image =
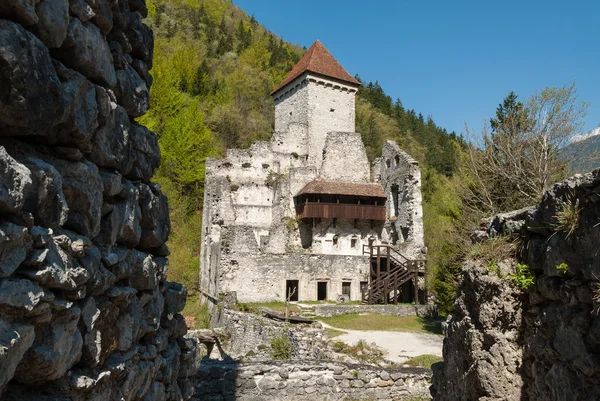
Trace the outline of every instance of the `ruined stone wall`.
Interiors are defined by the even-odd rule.
[[[0,6],[0,222],[0,397],[4,400],[178,400],[192,396],[190,356],[196,349],[181,337],[187,331],[182,316],[178,314],[185,304],[186,289],[177,283],[167,283],[168,250],[164,244],[170,232],[167,201],[159,186],[150,182],[154,169],[159,165],[160,155],[156,136],[133,120],[148,111],[154,38],[150,29],[141,22],[148,12],[144,0],[38,0],[34,1],[4,0]]]
[[[402,254],[410,258],[421,258],[424,245],[423,216],[421,186],[421,174],[418,162],[405,152],[394,142],[389,140],[384,143],[382,151],[382,157],[375,161],[373,169],[373,179],[382,185],[387,197],[387,208],[388,218],[382,231],[382,240],[397,246]]]
[[[228,356],[234,359],[255,360],[267,360],[272,359],[272,340],[276,338],[287,337],[291,347],[291,359],[318,359],[327,357],[327,350],[326,337],[320,324],[294,324],[273,320],[259,314],[235,311],[226,306],[218,309],[213,315],[211,321],[211,326],[225,335],[225,339],[220,342],[224,353],[220,357]]]
[[[495,218],[488,228],[488,234],[520,233],[524,249],[519,261],[528,265],[535,276],[535,284],[524,293],[509,283],[508,270],[500,274],[491,272],[483,266],[467,266],[456,306],[458,312],[448,321],[448,337],[444,343],[444,364],[434,365],[433,396],[437,400],[471,399],[572,400],[596,400],[600,393],[598,356],[600,352],[600,319],[597,312],[598,304],[593,298],[598,294],[600,271],[600,228],[600,169],[584,175],[579,175],[555,185],[545,193],[541,202],[536,208]],[[570,224],[560,224],[556,217],[568,210],[573,217]]]
[[[413,368],[381,369],[373,366],[311,361],[269,361],[265,362],[203,362],[197,374],[197,393],[204,396],[193,399],[210,401],[226,399],[262,401],[289,401],[338,400],[342,399],[357,400],[380,400],[401,401],[429,399],[428,390],[431,373],[429,369]]]

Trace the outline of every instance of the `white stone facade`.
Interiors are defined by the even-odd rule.
[[[363,244],[394,244],[412,257],[419,255],[423,242],[419,165],[394,143],[388,141],[384,146],[383,155],[371,169],[360,134],[355,132],[354,110],[356,85],[345,84],[306,72],[275,93],[275,131],[270,142],[259,142],[244,150],[228,150],[225,159],[207,159],[201,249],[201,290],[207,298],[215,301],[221,293],[235,291],[239,300],[245,302],[283,301],[291,279],[297,281],[298,300],[314,300],[324,295],[317,290],[326,288],[326,299],[333,299],[349,289],[351,300],[362,300],[361,289],[369,277],[369,258],[363,255]],[[300,220],[295,217],[294,196],[309,182],[316,178],[332,181],[363,183],[380,183],[386,192],[388,219],[384,222],[340,219]]]

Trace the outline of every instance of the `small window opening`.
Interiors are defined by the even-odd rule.
[[[387,159],[386,161],[386,165],[389,169],[391,167],[391,163],[389,159]]]
[[[335,109],[334,108],[330,108],[330,112],[335,112]]]
[[[333,245],[336,246],[338,245],[338,237],[336,234],[333,238]]]
[[[356,248],[357,246],[357,242],[358,242],[356,237],[352,237],[354,238],[351,238],[351,248]]]
[[[289,115],[292,116],[292,112],[290,112]]]
[[[395,165],[398,166],[400,162],[400,157],[401,156],[397,155],[395,157]]]

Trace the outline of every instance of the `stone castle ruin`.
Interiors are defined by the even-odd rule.
[[[318,40],[310,48],[281,84],[271,92],[275,103],[275,131],[270,142],[257,142],[247,150],[229,149],[225,159],[207,159],[201,250],[201,290],[213,305],[223,293],[236,292],[240,301],[253,302],[338,299],[390,302],[414,300],[418,274],[423,274],[423,264],[414,261],[422,259],[423,241],[420,170],[416,161],[390,140],[384,144],[381,157],[370,165],[360,134],[355,132],[355,96],[360,83],[346,72]]]

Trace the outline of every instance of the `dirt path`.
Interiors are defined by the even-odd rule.
[[[331,326],[321,322],[323,326],[347,332],[348,333],[335,337],[336,340],[344,341],[348,344],[354,344],[361,339],[377,345],[387,351],[386,359],[396,362],[401,363],[413,357],[425,354],[429,354],[442,356],[442,349],[443,337],[438,335],[418,333],[389,331],[364,331],[341,329]]]

